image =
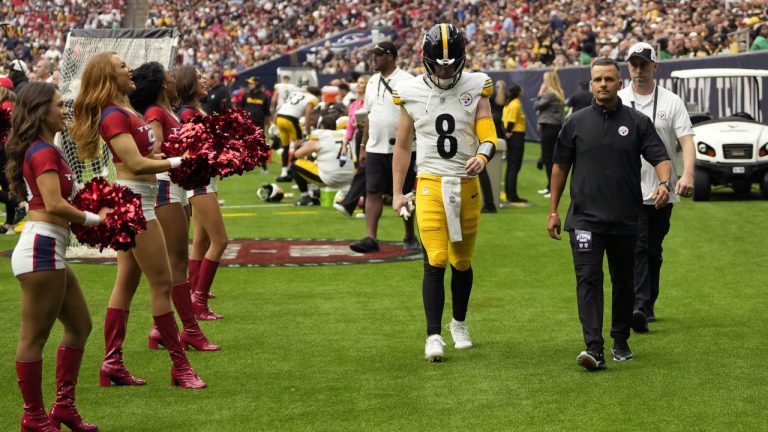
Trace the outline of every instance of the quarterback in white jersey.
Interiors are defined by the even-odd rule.
[[[451,290],[453,297],[453,319],[449,326],[456,349],[473,347],[465,320],[473,279],[471,264],[481,208],[480,188],[477,177],[495,153],[496,132],[491,115],[489,98],[494,88],[489,77],[482,73],[463,73],[465,40],[462,33],[451,24],[436,24],[425,34],[423,46],[423,57],[426,73],[397,85],[392,98],[401,107],[393,161],[393,207],[398,214],[409,218],[411,205],[401,192],[410,159],[415,129],[417,153],[417,185],[415,193],[415,208],[421,240],[426,253],[422,294],[427,319],[425,357],[429,361],[439,361],[443,359],[442,316],[444,305],[444,275],[447,265],[451,266]]]

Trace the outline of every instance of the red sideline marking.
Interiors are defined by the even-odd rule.
[[[308,239],[231,239],[222,257],[221,265],[229,267],[264,267],[297,266],[342,265],[388,262],[407,260],[417,260],[422,258],[421,250],[410,250],[404,249],[402,243],[392,243],[380,242],[380,251],[376,253],[359,254],[351,250],[348,246],[354,241],[346,240]],[[85,263],[104,264],[115,263],[113,259],[96,258],[68,259],[72,263]],[[10,256],[10,251],[3,255]]]

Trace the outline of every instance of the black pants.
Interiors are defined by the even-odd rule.
[[[552,160],[556,141],[562,125],[552,124],[542,124],[541,145],[541,160],[546,171],[547,181],[547,189],[550,189],[550,181],[552,169]]]
[[[481,191],[483,196],[483,208],[491,210],[495,210],[496,208],[491,182],[488,174],[487,169],[483,169],[478,176],[481,187]]]
[[[525,132],[513,132],[511,138],[507,143],[507,169],[505,181],[505,192],[507,197],[507,201],[513,201],[520,198],[517,192],[517,178],[522,166],[524,152],[525,136]]]
[[[2,189],[0,192],[0,202],[4,203],[6,214],[5,224],[8,225],[12,224],[16,215],[16,210],[18,203],[15,199],[11,197],[9,186],[5,173],[5,169],[7,162],[6,156],[4,148],[0,148],[0,188]]]
[[[591,234],[591,247],[588,251],[578,246],[575,231],[570,231],[570,238],[577,282],[577,295],[578,311],[586,346],[589,350],[602,351],[604,344],[602,333],[604,308],[603,293],[603,256],[607,254],[612,286],[612,312],[611,337],[616,340],[625,341],[629,338],[633,309],[633,283],[634,250],[636,243],[636,236],[611,235],[596,233]]]
[[[354,152],[356,163],[356,171],[350,186],[341,204],[345,208],[349,214],[352,214],[357,207],[360,197],[364,197],[366,193],[366,179],[365,166],[358,163],[356,156],[360,154],[360,148],[362,137],[362,132],[356,131],[354,139]]]
[[[663,262],[662,251],[662,243],[670,228],[670,222],[673,205],[669,204],[657,210],[653,205],[642,205],[638,224],[640,229],[635,249],[634,270],[634,308],[641,311],[647,315],[653,315],[655,302],[658,297],[659,291],[660,270]]]

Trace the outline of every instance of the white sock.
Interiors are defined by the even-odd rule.
[[[282,167],[281,170],[281,176],[283,177],[287,176],[288,172],[288,167]]]

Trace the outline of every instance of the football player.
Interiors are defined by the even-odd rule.
[[[340,164],[341,147],[345,136],[346,122],[339,124],[339,120],[345,120],[342,116],[344,109],[342,104],[332,104],[319,112],[319,128],[310,135],[307,142],[295,151],[295,159],[292,165],[295,181],[301,193],[301,199],[295,204],[300,206],[319,205],[319,199],[311,196],[308,189],[308,182],[319,186],[344,187],[350,184],[354,175],[354,164]],[[315,154],[314,162],[305,158]],[[339,129],[340,124],[344,125],[343,129]]]
[[[309,87],[304,91],[296,91],[292,92],[288,100],[283,103],[276,113],[275,123],[278,127],[283,149],[282,160],[282,168],[280,176],[275,180],[279,182],[290,182],[293,178],[288,175],[289,159],[289,149],[291,144],[303,138],[302,129],[299,122],[300,117],[309,118],[312,111],[319,103],[319,99],[321,95],[320,89],[316,87]],[[311,127],[307,127],[308,133]]]
[[[422,292],[427,322],[425,357],[428,361],[442,361],[444,344],[441,334],[441,322],[444,305],[444,276],[446,267],[450,264],[453,313],[450,329],[455,348],[461,349],[473,347],[465,320],[473,279],[471,264],[481,208],[480,188],[477,176],[495,154],[497,140],[488,97],[493,93],[492,81],[485,73],[462,72],[465,62],[465,38],[454,25],[442,23],[434,26],[425,34],[423,42],[423,61],[426,73],[396,85],[392,98],[401,108],[393,161],[393,207],[396,212],[407,218],[412,207],[407,197],[400,193],[409,164],[414,133],[416,138],[418,178],[415,196],[415,208],[421,239],[425,252],[424,274]]]

